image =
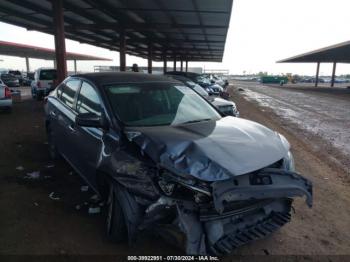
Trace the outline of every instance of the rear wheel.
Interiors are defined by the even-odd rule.
[[[36,96],[36,100],[39,101],[43,100],[44,95],[42,93],[38,93],[37,91]]]
[[[108,239],[113,242],[119,242],[127,240],[127,226],[126,226],[124,213],[118,197],[116,191],[118,188],[114,182],[110,183],[108,198],[107,201],[106,224],[106,231]]]
[[[32,97],[34,100],[36,97],[36,93],[34,89],[32,87],[31,91]]]

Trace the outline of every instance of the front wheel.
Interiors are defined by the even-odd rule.
[[[107,203],[106,226],[106,231],[108,239],[113,242],[121,242],[127,240],[127,227],[125,222],[125,218],[118,196],[116,192],[118,188],[114,183],[110,183],[108,198]]]
[[[36,97],[36,93],[34,89],[32,87],[31,91],[32,97],[34,100]]]

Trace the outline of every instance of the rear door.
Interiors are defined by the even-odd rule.
[[[71,145],[76,155],[77,162],[75,164],[91,186],[95,187],[96,183],[96,168],[99,162],[102,158],[100,157],[103,149],[103,138],[104,132],[102,128],[88,127],[75,126],[75,137]],[[92,113],[101,116],[102,112],[101,99],[98,90],[90,83],[83,80],[79,93],[77,97],[76,108],[77,113]]]
[[[44,70],[40,70],[39,74],[40,88],[47,89],[52,89],[54,86],[54,81],[55,81],[57,77],[57,73],[55,69],[42,69]]]

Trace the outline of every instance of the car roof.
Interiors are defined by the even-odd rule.
[[[199,76],[200,74],[192,72],[188,72],[176,71],[168,71],[170,72],[166,72],[166,74],[171,75],[179,75],[187,77],[192,77]]]
[[[72,75],[71,77],[77,77],[84,78],[90,81],[99,85],[102,85],[114,83],[127,83],[134,82],[138,83],[147,82],[177,82],[176,80],[172,80],[162,75],[155,75],[142,73],[130,72],[100,72],[98,73],[89,73]]]
[[[187,77],[182,75],[178,75],[166,74],[167,77],[181,81],[193,81]]]

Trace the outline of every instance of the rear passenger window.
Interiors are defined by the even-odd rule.
[[[83,82],[77,101],[77,109],[78,113],[93,113],[99,116],[101,116],[101,105],[100,100],[98,94],[94,88],[89,84],[85,82]]]
[[[71,108],[73,108],[74,99],[78,89],[80,85],[80,80],[69,80],[65,85],[62,91],[60,98],[61,101],[65,104]]]

